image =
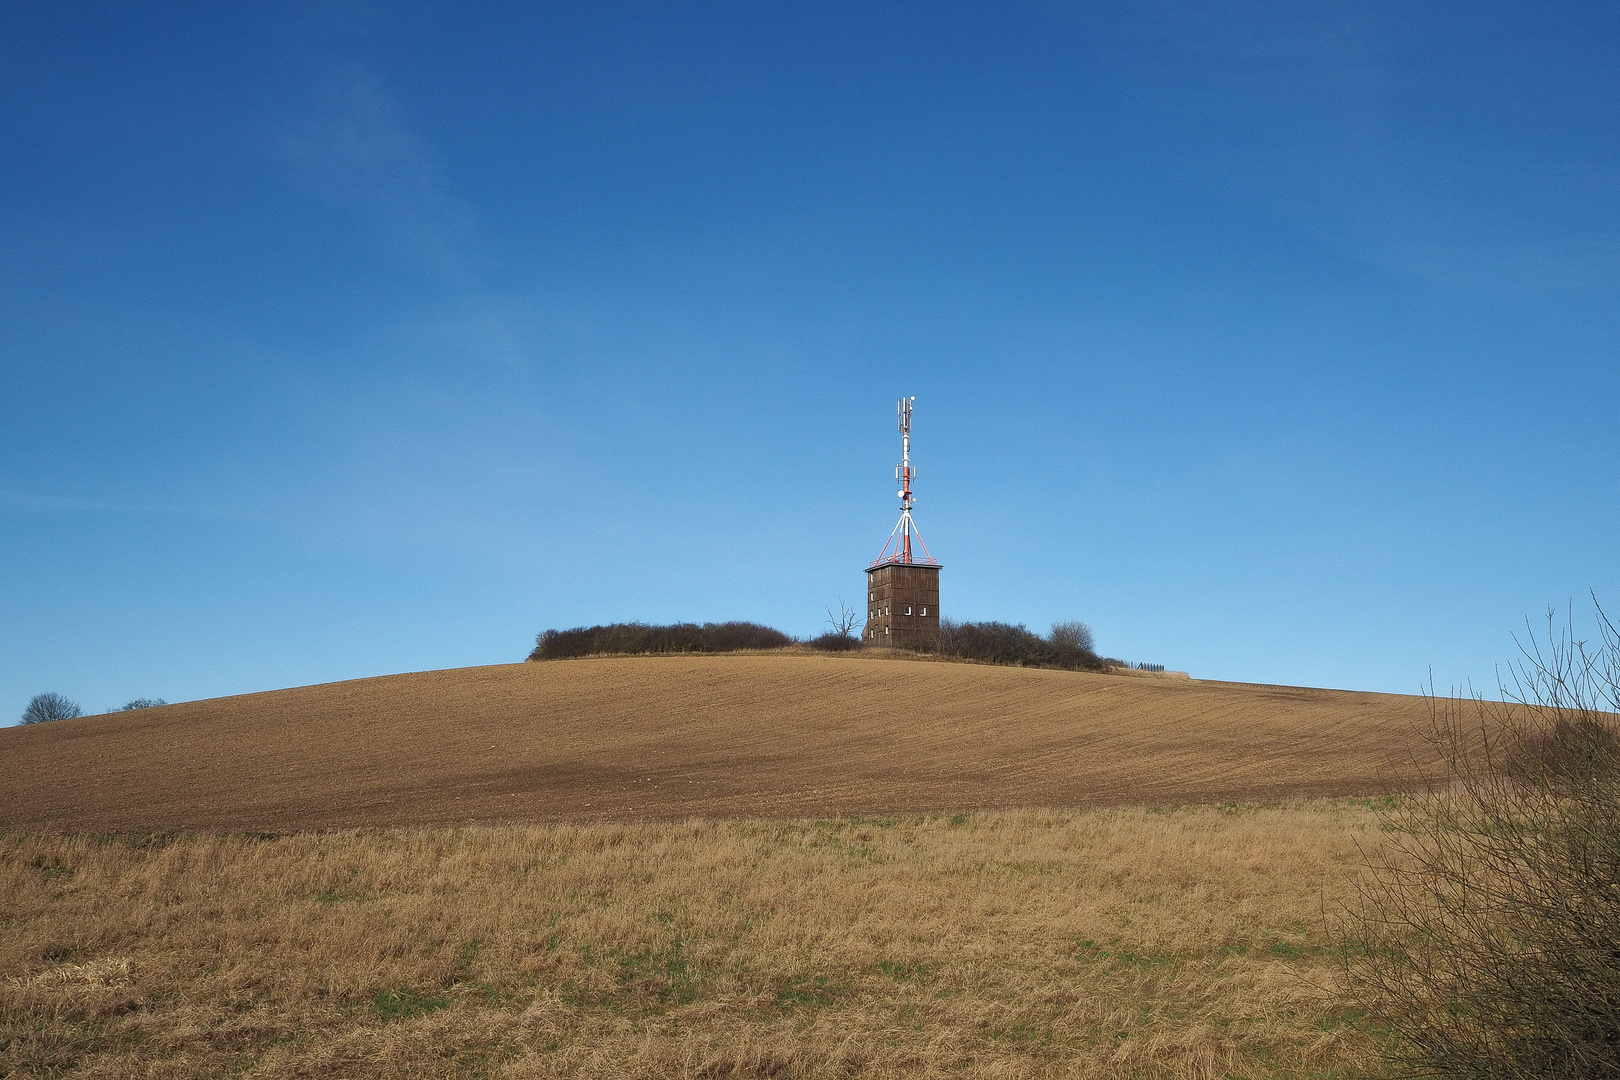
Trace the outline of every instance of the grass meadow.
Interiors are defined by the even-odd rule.
[[[1371,1064],[1371,1043],[1353,1030],[1326,927],[1381,832],[1373,809],[1354,800],[1267,806],[1039,811],[886,819],[561,825],[249,835],[196,833],[148,836],[13,835],[0,840],[0,1075],[51,1077],[1288,1077],[1344,1075]]]

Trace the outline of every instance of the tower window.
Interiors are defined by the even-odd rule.
[[[928,613],[928,610],[926,606],[922,606],[920,609],[920,615],[925,617]]]
[[[908,605],[904,609],[904,614],[908,616],[912,615],[912,607]]]

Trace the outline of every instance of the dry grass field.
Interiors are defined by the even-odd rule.
[[[1322,914],[1345,894],[1362,845],[1378,844],[1377,819],[1364,803],[1319,801],[1281,806],[1032,810],[854,820],[644,822],[346,831],[319,834],[9,835],[0,846],[0,1075],[43,1077],[1089,1077],[1295,1077],[1339,1075],[1365,1062],[1371,1048],[1350,1030]],[[1066,678],[1043,706],[1057,711],[1094,689]],[[556,678],[545,668],[480,672],[484,678]],[[719,673],[721,665],[670,665],[671,673]],[[586,664],[578,670],[607,674],[624,667]],[[858,692],[865,670],[844,674]]]
[[[296,830],[484,823],[822,817],[934,813],[997,809],[1258,801],[1388,791],[1413,733],[1427,722],[1427,702],[1415,697],[818,654],[772,654],[584,659],[418,673],[254,694],[0,731],[0,831],[118,831],[175,829]]]
[[[397,675],[0,730],[0,1075],[98,1077],[1282,1077],[1339,1075],[1366,1062],[1371,1048],[1352,1032],[1323,922],[1380,832],[1363,796],[1388,790],[1429,709],[1422,698],[790,652],[749,655],[606,658]]]

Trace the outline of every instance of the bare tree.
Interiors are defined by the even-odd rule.
[[[119,711],[126,712],[161,706],[168,704],[164,699],[140,697],[132,700],[123,705]]]
[[[851,638],[856,636],[855,630],[864,624],[864,620],[857,610],[848,608],[847,604],[840,598],[840,612],[836,616],[827,608],[828,617],[827,621],[835,633],[842,637]]]
[[[1093,633],[1085,623],[1071,620],[1053,623],[1049,637],[1049,641],[1060,648],[1075,649],[1088,653],[1095,653]]]
[[[54,692],[48,692],[34,696],[26,707],[21,720],[22,724],[34,724],[76,717],[83,715],[79,705],[62,695]]]

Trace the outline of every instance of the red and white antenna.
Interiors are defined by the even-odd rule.
[[[916,398],[912,397],[899,399],[897,406],[898,428],[902,436],[902,462],[895,467],[895,478],[901,485],[899,492],[901,511],[900,518],[878,558],[870,566],[874,567],[887,563],[939,565],[930,555],[912,517],[912,508],[916,499],[910,486],[916,476],[909,459],[912,404]],[[913,535],[922,549],[922,558],[914,558],[912,544]],[[892,543],[895,549],[891,555],[889,548]]]

